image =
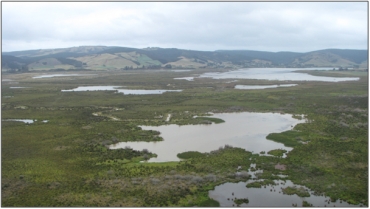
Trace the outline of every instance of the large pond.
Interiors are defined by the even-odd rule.
[[[293,128],[297,124],[305,121],[292,118],[292,115],[286,114],[284,115],[276,113],[255,113],[245,112],[243,113],[226,113],[214,114],[212,117],[223,119],[225,123],[206,125],[187,125],[181,126],[172,124],[160,126],[140,126],[144,130],[155,130],[161,132],[164,141],[156,142],[123,142],[109,146],[112,149],[118,149],[128,146],[136,150],[148,149],[149,151],[157,154],[158,158],[151,158],[148,162],[156,162],[179,161],[177,154],[182,152],[189,151],[209,152],[227,144],[236,147],[240,147],[253,152],[258,153],[262,151],[267,151],[275,149],[284,149],[289,151],[293,148],[286,147],[282,144],[266,139],[267,134],[274,132],[282,132]]]
[[[326,68],[248,68],[246,69],[242,69],[236,70],[220,73],[211,72],[209,73],[205,73],[199,76],[201,78],[226,79],[254,79],[269,80],[286,81],[290,80],[291,81],[319,81],[331,82],[350,81],[360,80],[358,77],[336,77],[316,76],[310,75],[306,73],[300,72],[298,71],[307,70],[330,70]],[[186,80],[190,80],[189,76]]]
[[[62,92],[84,91],[117,91],[118,93],[122,93],[127,95],[131,94],[135,95],[154,94],[162,94],[165,92],[180,92],[183,90],[145,90],[125,89],[119,89],[123,86],[81,86],[76,88],[68,90],[62,90]]]

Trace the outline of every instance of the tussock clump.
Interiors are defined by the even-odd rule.
[[[203,178],[199,176],[194,176],[193,178],[192,176],[191,182],[197,184],[202,183],[203,182]]]
[[[238,172],[236,173],[236,177],[238,177],[244,179],[251,177],[250,176],[247,171],[240,171],[242,172]]]
[[[342,121],[339,123],[342,127],[348,127],[350,126],[346,123]]]
[[[160,180],[156,178],[153,178],[149,181],[151,181],[151,183],[155,185],[160,183]]]
[[[213,181],[213,182],[217,180],[217,179],[216,175],[212,174],[209,174],[204,177],[207,181]]]

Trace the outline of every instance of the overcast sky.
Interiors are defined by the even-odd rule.
[[[281,51],[305,52],[329,48],[352,49],[367,49],[368,27],[368,2],[2,2],[2,51],[13,51],[35,49],[65,48],[69,47],[92,45],[119,46],[139,48],[151,47],[174,48],[209,51],[224,49],[238,49],[268,51],[276,52]]]

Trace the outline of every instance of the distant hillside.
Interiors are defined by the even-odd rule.
[[[232,68],[255,67],[317,67],[368,68],[368,50],[328,49],[304,53],[288,52],[271,52],[247,50],[231,50],[201,51],[187,50],[172,48],[150,48],[140,49],[123,47],[105,46],[81,46],[76,47],[57,49],[27,50],[28,51],[2,52],[2,71],[12,71],[16,72],[23,71],[52,70],[114,70],[137,69],[179,68]]]

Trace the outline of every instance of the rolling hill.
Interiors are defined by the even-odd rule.
[[[368,50],[336,49],[326,49],[304,53],[290,52],[273,52],[246,50],[229,50],[203,51],[187,50],[172,48],[157,48],[159,47],[141,49],[124,47],[104,46],[80,46],[76,47],[55,49],[47,49],[7,52],[2,52],[2,72],[16,72],[46,70],[53,70],[57,71],[68,70],[116,70],[139,69],[178,68],[232,68],[255,67],[305,67],[368,68]]]

